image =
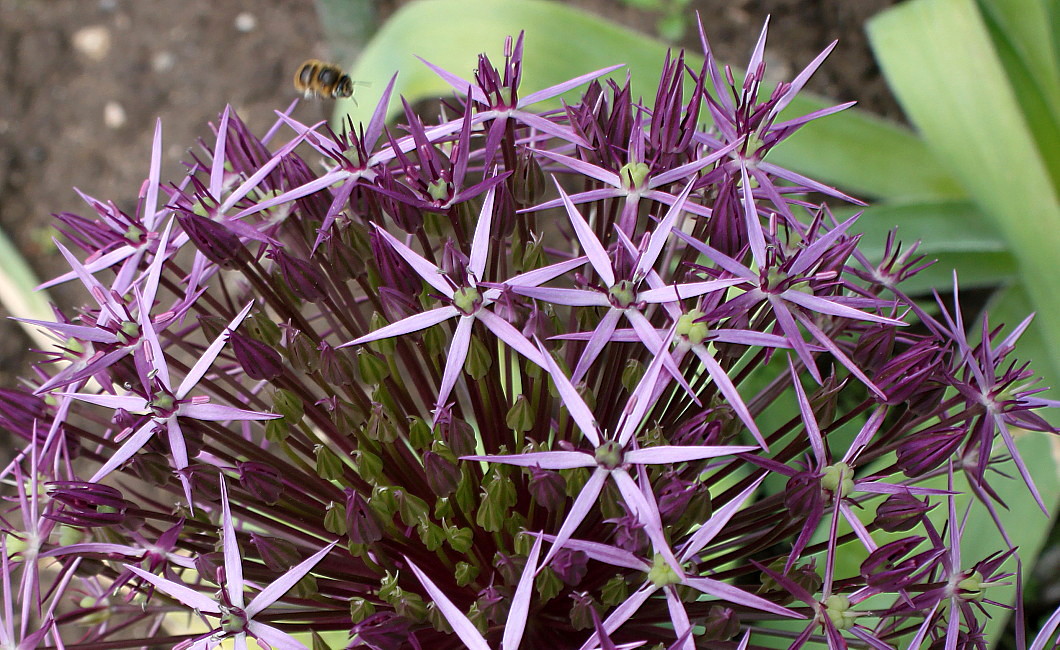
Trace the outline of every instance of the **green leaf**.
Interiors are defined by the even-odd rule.
[[[0,230],[0,258],[5,262],[0,267],[0,302],[11,316],[49,321],[55,318],[49,306],[50,300],[47,291],[37,291],[35,288],[39,283],[34,273],[13,242],[9,239],[4,231]],[[21,324],[24,331],[33,341],[36,346],[43,349],[51,349],[54,344],[53,340],[35,325]]]
[[[920,242],[913,257],[924,256],[925,262],[936,260],[935,264],[904,282],[901,287],[909,295],[929,294],[932,288],[951,286],[955,269],[962,288],[994,287],[1010,284],[1016,280],[1018,271],[1015,260],[991,223],[979,211],[970,201],[951,201],[904,204],[883,204],[870,207],[854,226],[853,231],[862,233],[860,248],[873,263],[882,260],[887,234],[896,226],[903,253],[909,250],[913,242]],[[853,210],[837,211],[837,216],[842,219]]]
[[[932,148],[1002,234],[1019,261],[1021,273],[1044,327],[1051,333],[1049,354],[1057,357],[1060,347],[1060,278],[1055,271],[1055,254],[1060,245],[1060,205],[1043,163],[973,0],[916,0],[893,8],[869,21],[869,35],[879,61],[900,102]]]
[[[1060,147],[1055,146],[1060,140],[1060,71],[1056,58],[1055,43],[1049,28],[1048,11],[1042,0],[977,0],[1001,62],[1004,67],[1039,151],[1046,164],[1054,187],[1060,187]]]
[[[400,70],[394,96],[405,96],[410,102],[450,95],[452,89],[412,55],[417,55],[470,81],[479,53],[486,52],[495,65],[502,62],[503,36],[526,32],[522,88],[526,93],[620,62],[628,67],[611,75],[621,82],[630,73],[634,95],[653,96],[666,50],[664,43],[562,4],[537,0],[479,0],[472,9],[463,0],[428,0],[404,5],[377,33],[351,71],[351,76],[369,85],[358,89],[356,103],[348,99],[337,103],[336,122],[348,113],[355,123],[368,120],[392,75]],[[860,195],[897,197],[907,201],[962,197],[963,192],[920,140],[909,130],[866,113],[850,110],[809,124],[770,154],[770,161]],[[807,113],[836,103],[807,96],[797,97],[781,119]],[[688,54],[687,63],[695,69],[702,67],[702,56]],[[569,102],[578,99],[577,89],[563,97]],[[391,117],[400,107],[400,102],[391,102]],[[747,42],[749,52],[756,34],[748,33]],[[543,107],[559,107],[558,99]],[[773,90],[766,86],[761,92],[766,96]]]

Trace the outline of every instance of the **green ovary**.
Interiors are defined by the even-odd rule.
[[[462,313],[466,315],[470,315],[474,313],[481,304],[482,300],[481,295],[475,287],[462,287],[454,292],[452,300],[455,307]]]

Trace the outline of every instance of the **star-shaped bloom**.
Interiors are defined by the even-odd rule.
[[[535,347],[511,324],[486,307],[495,302],[502,294],[502,289],[495,286],[487,288],[481,284],[487,261],[491,225],[493,217],[495,192],[492,188],[485,197],[474,235],[465,278],[448,278],[433,264],[381,228],[376,230],[420,276],[442,295],[447,305],[405,318],[346,343],[339,347],[355,345],[421,330],[455,317],[459,318],[450,346],[435,408],[435,414],[443,409],[463,367],[471,342],[472,325],[477,320],[509,346],[537,365],[544,367],[545,362]],[[586,259],[582,257],[526,272],[494,285],[506,285],[516,290],[534,287],[582,265]]]
[[[226,639],[233,638],[236,650],[247,650],[247,636],[276,649],[305,649],[304,645],[282,630],[254,619],[283,596],[325,557],[338,542],[333,542],[292,568],[286,573],[263,589],[247,604],[245,599],[242,563],[229,503],[224,476],[221,475],[222,524],[224,565],[224,579],[222,588],[215,597],[211,597],[184,584],[158,576],[136,566],[123,566],[162,592],[179,601],[199,614],[216,615],[218,620],[209,631],[186,646],[185,650],[212,650]]]
[[[54,623],[53,610],[54,606],[59,603],[59,599],[53,599],[46,615],[40,618],[34,606],[35,600],[30,598],[19,598],[12,592],[11,577],[13,569],[7,544],[8,535],[0,533],[0,598],[1,607],[0,612],[0,648],[7,650],[34,650],[39,647],[45,636],[53,632]],[[15,602],[21,602],[19,633],[15,632],[16,618],[13,606]],[[28,624],[32,622],[32,628]]]
[[[981,343],[973,347],[966,335],[954,275],[953,316],[936,294],[945,324],[940,324],[932,319],[924,322],[955,343],[960,359],[954,362],[965,374],[953,384],[966,402],[968,411],[973,412],[981,408],[986,411],[974,418],[971,447],[977,447],[978,461],[965,469],[971,486],[981,500],[988,505],[1002,535],[1008,539],[990,502],[983,492],[993,490],[986,484],[986,469],[992,461],[991,453],[994,440],[999,434],[1024,483],[1043,512],[1049,512],[1020,454],[1010,428],[1017,427],[1029,430],[1055,433],[1057,429],[1036,413],[1037,408],[1060,406],[1060,402],[1037,396],[1048,388],[1038,387],[1026,363],[1020,366],[1008,359],[1019,339],[1032,322],[1032,316],[1027,317],[1006,336],[995,344],[1001,328],[991,331],[988,318],[982,320]]]
[[[570,381],[549,354],[542,349],[548,372],[558,391],[562,402],[584,436],[593,447],[593,451],[551,451],[504,455],[467,456],[462,459],[554,470],[581,468],[593,468],[593,472],[576,498],[553,541],[546,563],[565,545],[597,501],[609,477],[614,481],[627,506],[644,526],[647,534],[657,548],[675,568],[679,567],[665,540],[663,526],[657,505],[649,501],[628,471],[634,466],[673,464],[701,460],[758,449],[751,446],[678,446],[664,445],[639,449],[633,436],[639,431],[648,412],[654,404],[648,398],[660,375],[664,355],[656,356],[627,401],[616,435],[608,436],[602,432],[591,411]]]
[[[737,388],[716,359],[708,345],[714,342],[773,348],[790,348],[791,344],[782,336],[746,329],[720,328],[712,329],[702,321],[706,313],[701,309],[696,308],[683,312],[675,306],[672,315],[677,317],[673,348],[670,353],[674,365],[678,366],[689,351],[696,355],[731,407],[765,451],[768,446]],[[641,341],[635,329],[616,329],[609,340],[616,342],[636,342]],[[593,333],[583,332],[555,336],[550,339],[569,340],[589,340]],[[652,403],[661,396],[670,378],[663,375],[651,395]]]
[[[57,240],[56,245],[99,307],[99,313],[94,326],[24,319],[19,320],[46,328],[67,339],[72,339],[83,345],[89,346],[81,359],[65,368],[43,383],[35,392],[41,393],[72,384],[102,372],[129,354],[143,353],[143,338],[140,321],[136,315],[135,303],[131,306],[116,285],[109,289],[97,280],[81,262]],[[157,252],[147,271],[141,290],[140,308],[149,308],[153,305],[159,282],[172,223],[171,221],[159,238]],[[193,305],[187,300],[177,311],[168,311],[150,320],[156,333],[177,319]],[[100,346],[101,350],[93,351],[95,346]]]
[[[161,119],[156,124],[152,146],[149,173],[140,196],[141,201],[138,218],[132,219],[123,214],[112,204],[108,207],[92,198],[82,194],[83,198],[94,207],[109,231],[108,235],[114,239],[112,245],[91,255],[85,264],[86,271],[91,274],[120,263],[114,285],[119,294],[125,294],[139,273],[141,259],[153,249],[156,255],[164,256],[164,247],[154,245],[159,235],[157,231],[163,212],[158,209],[162,144]],[[79,277],[74,270],[40,285],[41,290]]]
[[[140,299],[140,323],[147,347],[146,356],[147,368],[139,369],[144,388],[149,396],[82,393],[62,393],[74,399],[116,410],[121,408],[131,414],[150,416],[94,474],[90,481],[98,482],[134,455],[158,432],[166,430],[173,461],[183,486],[188,503],[192,504],[189,478],[181,471],[188,466],[188,454],[180,424],[180,417],[208,421],[237,421],[274,419],[280,417],[276,414],[247,410],[221,404],[210,404],[208,396],[187,398],[192,390],[206,373],[222,350],[229,337],[229,332],[234,331],[250,312],[253,302],[249,303],[228,325],[195,363],[179,386],[174,390],[171,386],[169,369],[159,341],[150,323],[147,306]]]
[[[559,124],[525,108],[536,103],[558,96],[570,90],[622,67],[615,65],[588,73],[522,97],[518,96],[523,50],[523,34],[513,43],[508,37],[505,47],[505,65],[503,75],[488,62],[484,55],[480,57],[476,75],[476,83],[469,82],[431,63],[421,59],[427,66],[451,86],[456,93],[463,95],[479,107],[474,123],[491,122],[485,147],[487,151],[494,151],[510,119],[544,133],[583,146],[589,145],[570,128]]]
[[[706,257],[725,273],[744,279],[749,286],[746,292],[728,301],[717,310],[718,317],[739,313],[753,313],[764,306],[770,309],[781,332],[786,336],[808,372],[819,383],[823,382],[811,349],[799,329],[799,324],[841,364],[879,397],[886,399],[885,395],[814,321],[813,314],[900,326],[907,325],[903,321],[870,313],[857,308],[880,308],[894,304],[880,299],[844,295],[835,289],[841,270],[836,270],[835,249],[843,246],[842,238],[857,219],[856,215],[791,253],[773,246],[761,261],[755,256],[756,271],[707,244],[674,229],[674,234]],[[814,291],[829,291],[827,295],[817,295]],[[718,271],[703,267],[708,273]]]
[[[538,563],[542,538],[538,537],[531,550],[510,605],[499,650],[515,650],[519,647],[526,625],[535,576],[539,568]],[[490,650],[488,643],[475,626],[460,609],[456,607],[443,591],[437,587],[423,571],[407,557],[404,557],[410,567],[453,630],[469,650]]]
[[[648,560],[626,550],[598,542],[570,539],[564,544],[567,548],[585,553],[591,558],[614,566],[645,572],[647,581],[623,602],[619,604],[603,623],[603,630],[609,635],[633,616],[648,599],[659,590],[663,590],[670,613],[675,635],[682,641],[676,646],[682,650],[693,650],[697,646],[691,637],[692,626],[676,586],[688,586],[702,593],[729,602],[787,617],[798,618],[799,614],[759,596],[748,593],[727,583],[685,572],[682,565],[693,559],[724,527],[760,485],[764,477],[757,480],[739,495],[717,511],[684,543],[677,556],[677,566],[667,561],[656,545],[653,559]],[[598,643],[599,635],[595,634],[582,645],[582,650],[588,650]],[[542,535],[546,540],[556,539],[550,535]]]
[[[821,523],[828,502],[832,502],[833,508],[829,531],[825,591],[831,591],[830,578],[837,548],[839,515],[845,519],[868,552],[876,550],[878,545],[858,516],[851,508],[851,495],[855,492],[882,494],[948,494],[946,490],[886,483],[871,477],[856,479],[854,469],[859,456],[868,446],[884,422],[887,411],[886,405],[879,406],[868,418],[838,462],[830,463],[828,450],[809,400],[789,357],[789,368],[805,432],[814,455],[812,467],[802,472],[777,464],[768,466],[779,474],[789,476],[786,498],[790,508],[806,516],[801,532],[792,549],[784,571],[790,571]]]
[[[697,173],[733,152],[741,143],[737,141],[721,147],[716,151],[679,166],[666,168],[652,175],[651,166],[643,160],[644,139],[647,135],[641,123],[642,118],[639,112],[630,134],[630,161],[616,172],[585,161],[551,151],[534,149],[535,153],[561,164],[582,175],[600,181],[605,187],[578,193],[564,199],[554,199],[528,209],[534,211],[547,209],[570,203],[577,204],[613,198],[624,198],[622,212],[616,222],[619,229],[632,236],[641,200],[656,201],[669,206],[677,205],[679,197],[660,189],[691,178],[695,181]],[[711,212],[710,208],[689,202],[683,209],[698,216],[709,217]]]
[[[853,106],[854,101],[823,109],[783,122],[776,121],[780,114],[803,88],[810,78],[836,45],[835,40],[790,82],[780,84],[767,100],[758,100],[765,74],[764,50],[768,28],[768,19],[752,54],[741,88],[736,88],[730,72],[727,82],[722,77],[700,22],[699,33],[705,56],[705,67],[715,91],[704,95],[716,133],[694,133],[693,139],[714,148],[735,143],[741,146],[731,154],[731,160],[704,176],[703,183],[722,182],[721,192],[737,190],[742,207],[747,236],[755,260],[759,265],[764,261],[766,247],[755,196],[764,196],[770,200],[780,216],[794,228],[799,223],[790,211],[790,200],[783,199],[782,192],[788,193],[794,188],[777,186],[775,179],[780,178],[805,191],[819,192],[858,204],[863,203],[832,188],[764,160],[770,150],[807,123]]]
[[[533,591],[534,578],[542,565],[538,564],[541,542],[544,536],[538,535],[530,552],[511,602],[501,643],[497,650],[517,650],[521,642],[528,620],[529,606]],[[407,556],[405,559],[414,573],[455,633],[469,650],[491,650],[485,638],[463,612],[455,606],[445,593],[416,565]],[[595,646],[603,650],[629,650],[641,646],[644,642],[635,642],[617,646],[606,639],[603,644]]]
[[[641,309],[648,304],[668,303],[717,291],[744,282],[741,278],[718,280],[642,288],[659,258],[677,219],[686,207],[693,183],[688,184],[674,202],[640,251],[629,277],[621,279],[603,244],[557,182],[558,189],[576,235],[591,265],[604,285],[601,290],[587,289],[515,286],[513,292],[551,303],[573,306],[597,306],[609,309],[600,320],[578,362],[571,379],[577,383],[601,353],[615,331],[620,318],[625,317],[630,323],[641,341],[653,355],[660,356],[669,373],[683,382],[682,375],[668,355],[663,354],[662,340]]]

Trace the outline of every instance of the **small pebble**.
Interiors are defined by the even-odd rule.
[[[105,126],[111,129],[118,129],[125,125],[127,121],[127,115],[125,110],[121,104],[113,100],[107,102],[104,107],[103,115],[103,119]]]
[[[255,16],[248,12],[241,12],[235,17],[234,25],[238,32],[247,33],[253,31],[257,25],[257,20]]]
[[[167,72],[175,67],[176,57],[172,52],[166,51],[161,51],[153,54],[151,61],[152,69],[156,72]]]
[[[111,37],[109,28],[101,26],[89,26],[76,31],[72,37],[73,48],[93,61],[100,61],[105,58],[111,46]]]

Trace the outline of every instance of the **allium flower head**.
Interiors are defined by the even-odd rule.
[[[38,321],[59,343],[33,370],[30,391],[2,391],[0,421],[25,445],[0,475],[7,496],[0,514],[0,646],[10,648],[248,647],[248,638],[273,648],[629,648],[897,646],[909,637],[950,648],[978,643],[985,619],[1007,606],[987,594],[1012,574],[1013,549],[962,558],[952,475],[967,475],[979,506],[995,511],[997,476],[1017,473],[1036,494],[1011,438],[1014,427],[1052,432],[1040,413],[1057,405],[1039,396],[1028,366],[1010,359],[1020,332],[984,328],[975,344],[956,310],[935,318],[901,291],[901,282],[923,266],[895,253],[875,268],[860,251],[855,217],[840,222],[806,195],[848,196],[768,162],[770,150],[801,125],[847,105],[782,122],[779,115],[828,53],[769,95],[763,84],[764,30],[744,80],[718,67],[709,50],[700,70],[669,54],[653,102],[635,103],[629,85],[597,81],[610,67],[543,90],[521,88],[522,38],[508,39],[500,68],[482,56],[471,81],[431,66],[459,93],[447,120],[431,124],[406,105],[402,124],[385,125],[392,82],[368,125],[305,125],[283,112],[261,138],[228,107],[181,179],[160,179],[160,127],[135,216],[86,195],[91,216],[61,215],[70,271],[54,281],[78,280],[91,296],[85,307],[58,306],[54,322]],[[558,112],[535,105],[581,85],[585,96]],[[925,482],[951,476],[947,489]]]

